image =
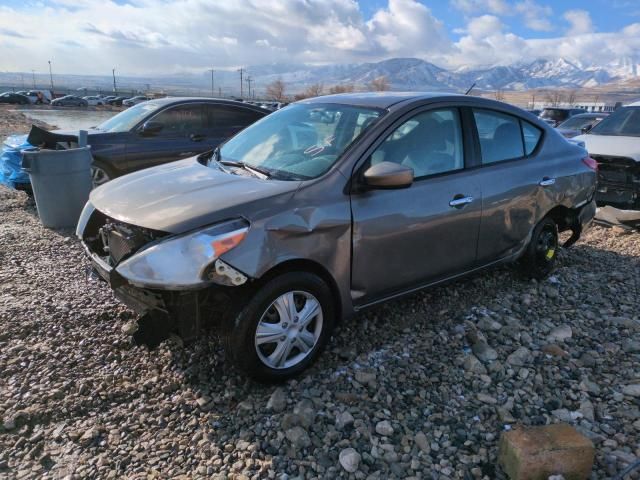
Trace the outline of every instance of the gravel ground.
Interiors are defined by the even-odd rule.
[[[609,478],[640,456],[640,235],[595,228],[572,250],[561,253],[556,274],[544,283],[524,280],[511,268],[502,268],[373,309],[342,325],[318,363],[304,376],[275,388],[248,382],[225,362],[218,340],[209,337],[187,346],[167,341],[154,351],[131,344],[121,329],[134,315],[114,300],[107,286],[85,278],[86,263],[81,247],[70,231],[51,231],[40,226],[28,196],[0,188],[0,478],[374,478],[483,479],[505,478],[496,464],[499,433],[514,424],[539,425],[563,421],[572,424],[595,441],[597,455],[593,479]]]

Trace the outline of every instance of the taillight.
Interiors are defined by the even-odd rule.
[[[582,159],[582,161],[587,167],[595,171],[598,171],[598,162],[589,156],[586,157]]]

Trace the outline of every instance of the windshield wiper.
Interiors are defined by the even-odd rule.
[[[264,168],[246,164],[247,163],[237,161],[227,160],[221,159],[218,152],[216,160],[222,165],[235,167],[242,168],[258,176],[266,179],[272,177],[272,172]]]

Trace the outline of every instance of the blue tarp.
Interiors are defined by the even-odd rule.
[[[0,159],[0,184],[4,184],[14,188],[30,184],[29,175],[22,170],[22,151],[27,150],[36,149],[26,141],[27,135],[14,135],[7,138],[3,144]]]

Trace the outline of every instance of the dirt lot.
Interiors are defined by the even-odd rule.
[[[523,280],[512,268],[503,268],[460,282],[375,308],[342,325],[317,365],[304,376],[276,388],[249,383],[225,362],[218,340],[210,336],[188,346],[167,342],[154,351],[132,345],[121,329],[134,315],[114,300],[108,287],[85,277],[87,265],[80,245],[70,231],[51,231],[40,226],[28,196],[0,187],[0,478],[355,478],[427,478],[432,479],[505,478],[496,466],[497,444],[501,431],[517,424],[571,423],[592,439],[598,451],[593,479],[609,478],[640,456],[640,235],[595,228],[572,250],[560,253],[558,272],[545,283]],[[340,451],[355,448],[356,472],[348,475],[339,462]]]
[[[15,111],[18,106],[14,105],[0,104],[0,144],[4,141],[7,136],[14,134],[28,133],[33,123],[34,123],[43,128],[53,128],[53,127],[43,122],[35,121],[29,119],[22,114]]]

